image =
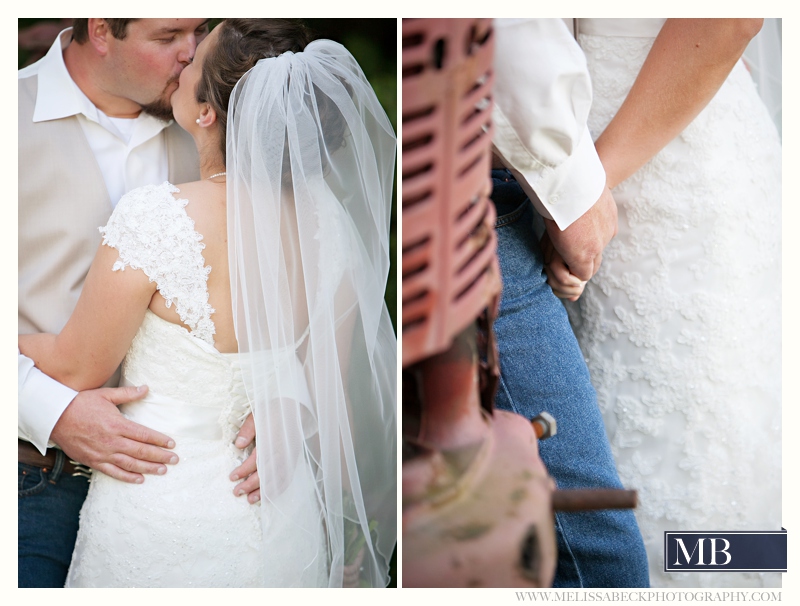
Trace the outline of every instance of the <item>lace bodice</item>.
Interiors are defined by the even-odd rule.
[[[242,454],[232,446],[236,433],[251,409],[245,390],[238,354],[223,354],[190,333],[182,326],[165,321],[148,310],[123,362],[121,385],[148,385],[150,392],[144,399],[121,406],[120,410],[130,418],[176,438],[181,436],[211,438],[221,438],[231,446],[230,454],[238,458]],[[169,407],[168,414],[158,407]]]
[[[124,270],[126,266],[143,270],[151,282],[155,282],[168,307],[174,304],[182,322],[191,328],[192,334],[213,345],[215,329],[211,316],[215,311],[208,302],[207,279],[212,267],[206,266],[201,252],[205,248],[201,235],[196,232],[194,222],[185,211],[188,200],[175,198],[172,194],[180,192],[178,188],[167,182],[160,185],[150,185],[135,189],[122,197],[106,226],[100,228],[103,238],[103,244],[116,248],[120,256],[113,267],[113,271]]]

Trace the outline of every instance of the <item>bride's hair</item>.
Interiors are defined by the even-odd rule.
[[[299,21],[284,19],[226,19],[218,27],[220,31],[216,46],[207,54],[202,67],[202,75],[196,91],[196,97],[199,102],[208,104],[215,110],[220,130],[220,142],[223,161],[226,161],[226,139],[228,104],[233,89],[245,73],[249,71],[258,61],[265,58],[276,57],[288,51],[300,53],[313,38],[310,30]]]

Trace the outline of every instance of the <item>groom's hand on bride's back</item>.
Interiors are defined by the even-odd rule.
[[[135,387],[127,387],[94,389],[80,392],[67,407],[51,432],[51,439],[72,459],[119,480],[131,483],[140,483],[144,481],[144,474],[163,475],[167,470],[166,465],[178,463],[178,456],[166,449],[174,448],[174,441],[165,435],[126,419],[118,410],[117,406],[140,399],[147,394],[147,386]]]

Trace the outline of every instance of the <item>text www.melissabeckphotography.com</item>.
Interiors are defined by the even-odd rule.
[[[515,591],[518,602],[594,602],[598,601],[615,602],[779,602],[783,599],[780,591],[670,591],[645,590],[608,590],[604,591]]]

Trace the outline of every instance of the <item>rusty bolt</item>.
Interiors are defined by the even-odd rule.
[[[551,437],[557,434],[557,424],[555,419],[549,412],[542,412],[530,421],[533,424],[534,430],[538,439],[541,440]]]

